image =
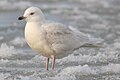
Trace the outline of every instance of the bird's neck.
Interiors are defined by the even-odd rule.
[[[35,20],[33,21],[27,21],[26,25],[32,25],[30,24],[38,25],[36,24],[40,25],[44,23],[46,21],[44,20]]]

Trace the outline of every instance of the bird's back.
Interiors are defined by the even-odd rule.
[[[79,47],[83,45],[87,42],[88,42],[88,37],[84,34],[78,31],[78,32],[73,29],[66,26],[62,24],[58,23],[47,23],[41,26],[44,28],[44,29],[46,33],[46,38],[45,38],[47,42],[49,42],[50,45],[51,43],[51,48],[56,56],[58,56],[58,58],[60,58],[69,55],[67,54],[71,54],[74,50],[79,48]]]

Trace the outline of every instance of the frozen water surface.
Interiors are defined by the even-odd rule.
[[[120,26],[120,0],[0,0],[0,80],[120,80]],[[45,58],[44,57],[39,55],[30,49],[26,43],[24,37],[24,30],[25,22],[21,22],[17,20],[19,16],[21,16],[26,8],[32,6],[36,6],[40,7],[45,14],[45,16],[49,19],[63,23],[67,25],[76,27],[79,30],[87,34],[89,34],[96,37],[100,37],[104,39],[105,41],[105,47],[100,49],[96,48],[82,48],[76,51],[72,54],[68,56],[61,59],[56,60],[56,67],[55,71],[49,70],[51,71],[46,71],[44,67],[44,62]]]

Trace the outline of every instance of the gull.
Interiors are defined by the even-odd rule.
[[[24,15],[18,18],[20,20],[21,20],[25,19],[26,23],[25,30],[25,37],[26,41],[31,48],[39,54],[40,54],[45,57],[46,57],[46,70],[48,70],[49,63],[49,59],[52,59],[52,70],[54,70],[55,64],[55,60],[58,59],[65,57],[72,53],[73,53],[73,51],[78,49],[82,47],[96,47],[100,46],[98,45],[101,41],[100,39],[96,40],[88,36],[87,34],[83,33],[76,29],[72,27],[68,26],[65,25],[60,23],[47,20],[46,20],[44,15],[42,11],[37,7],[29,7],[29,8],[25,10]]]

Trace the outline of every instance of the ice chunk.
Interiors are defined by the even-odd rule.
[[[7,80],[7,78],[11,75],[7,73],[6,74],[0,73],[0,80]],[[11,80],[13,79],[8,79]]]
[[[0,40],[3,40],[5,38],[2,36],[0,36]]]
[[[45,58],[43,56],[37,55],[30,60],[35,63],[39,63],[39,64],[44,62]]]
[[[16,38],[9,42],[15,45],[19,45],[22,46],[26,43],[25,39],[20,37],[16,37]]]
[[[120,64],[115,64],[111,63],[106,66],[103,66],[101,69],[103,73],[120,73]]]
[[[13,47],[15,46],[7,46],[7,44],[3,43],[2,45],[1,43],[0,50],[0,58],[7,58],[12,56],[16,54],[17,54],[17,52],[15,48]]]
[[[24,9],[32,5],[33,4],[28,1],[16,1],[18,2],[14,1],[2,0],[0,2],[0,9],[4,9],[8,10],[15,9]],[[7,6],[9,7],[4,7]]]
[[[42,80],[40,77],[28,76],[23,77],[25,76],[21,76],[21,79],[19,80]]]
[[[58,75],[60,76],[64,76],[77,75],[91,75],[89,74],[96,75],[97,74],[95,70],[91,69],[88,65],[83,65],[85,66],[78,65],[80,66],[68,67],[66,68],[61,71]]]

